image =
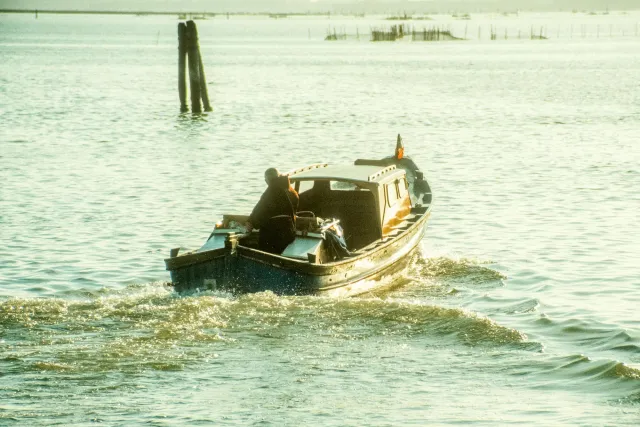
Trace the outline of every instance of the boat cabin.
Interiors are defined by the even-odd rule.
[[[411,202],[408,183],[405,170],[399,169],[394,165],[387,166],[371,165],[338,165],[316,164],[288,172],[290,179],[300,198],[298,211],[300,216],[305,212],[312,212],[314,216],[324,218],[334,218],[339,220],[344,232],[344,236],[349,250],[356,251],[389,234],[411,211]]]
[[[324,264],[337,259],[329,253],[322,232],[338,223],[342,228],[343,236],[349,252],[356,253],[385,238],[390,237],[407,228],[416,220],[417,216],[411,214],[412,205],[406,171],[393,165],[376,165],[364,164],[330,166],[326,164],[315,164],[288,172],[291,183],[299,195],[300,201],[296,220],[297,234],[295,239],[280,256],[286,258],[306,261],[316,264]],[[197,252],[205,252],[225,247],[229,238],[238,232],[238,227],[245,223],[249,217],[245,215],[223,215],[223,221],[218,224],[205,244]],[[258,230],[251,233],[237,235],[238,242],[242,247],[254,250],[258,248]]]

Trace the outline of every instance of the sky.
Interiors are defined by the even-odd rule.
[[[640,0],[0,0],[0,9],[15,9],[98,10],[121,11],[177,11],[210,12],[316,12],[324,11],[370,13],[386,13],[406,10],[409,13],[464,11],[472,12],[485,11],[545,10],[550,11],[579,9],[580,10],[605,10],[640,9]]]

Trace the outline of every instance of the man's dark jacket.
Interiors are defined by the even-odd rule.
[[[249,218],[249,222],[256,228],[260,230],[259,237],[259,249],[265,251],[278,254],[282,253],[287,246],[295,239],[295,214],[298,208],[299,198],[296,192],[289,186],[289,182],[287,176],[282,176],[275,179],[273,183],[267,188],[254,208]]]

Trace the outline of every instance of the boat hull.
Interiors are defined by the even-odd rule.
[[[165,260],[175,291],[214,290],[222,290],[234,293],[245,293],[267,291],[285,295],[316,295],[349,296],[361,294],[393,282],[393,276],[406,267],[412,254],[417,248],[424,235],[430,211],[427,211],[412,225],[394,237],[378,243],[376,247],[359,255],[338,262],[323,264],[316,264],[275,255],[239,245],[179,256]]]

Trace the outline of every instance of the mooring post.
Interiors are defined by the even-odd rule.
[[[189,110],[186,104],[186,57],[187,53],[186,36],[186,26],[183,22],[178,24],[179,52],[179,58],[178,63],[179,67],[178,74],[178,85],[180,104],[180,111],[185,112]]]
[[[191,20],[186,23],[187,31],[186,30],[187,52],[189,68],[190,91],[191,97],[191,107],[192,113],[201,113],[202,109],[200,100],[201,96],[200,80],[200,61],[198,49],[197,34],[195,23]]]
[[[198,60],[199,76],[200,95],[202,100],[204,111],[209,112],[213,110],[210,104],[206,82],[206,78],[203,65],[202,58],[199,47],[197,28],[194,22],[193,27],[193,36],[194,34],[193,42],[197,51]]]
[[[206,82],[206,78],[203,65],[202,58],[199,51],[199,58],[200,86],[201,94],[204,110],[204,111],[208,112],[212,112],[212,108],[210,104]]]

